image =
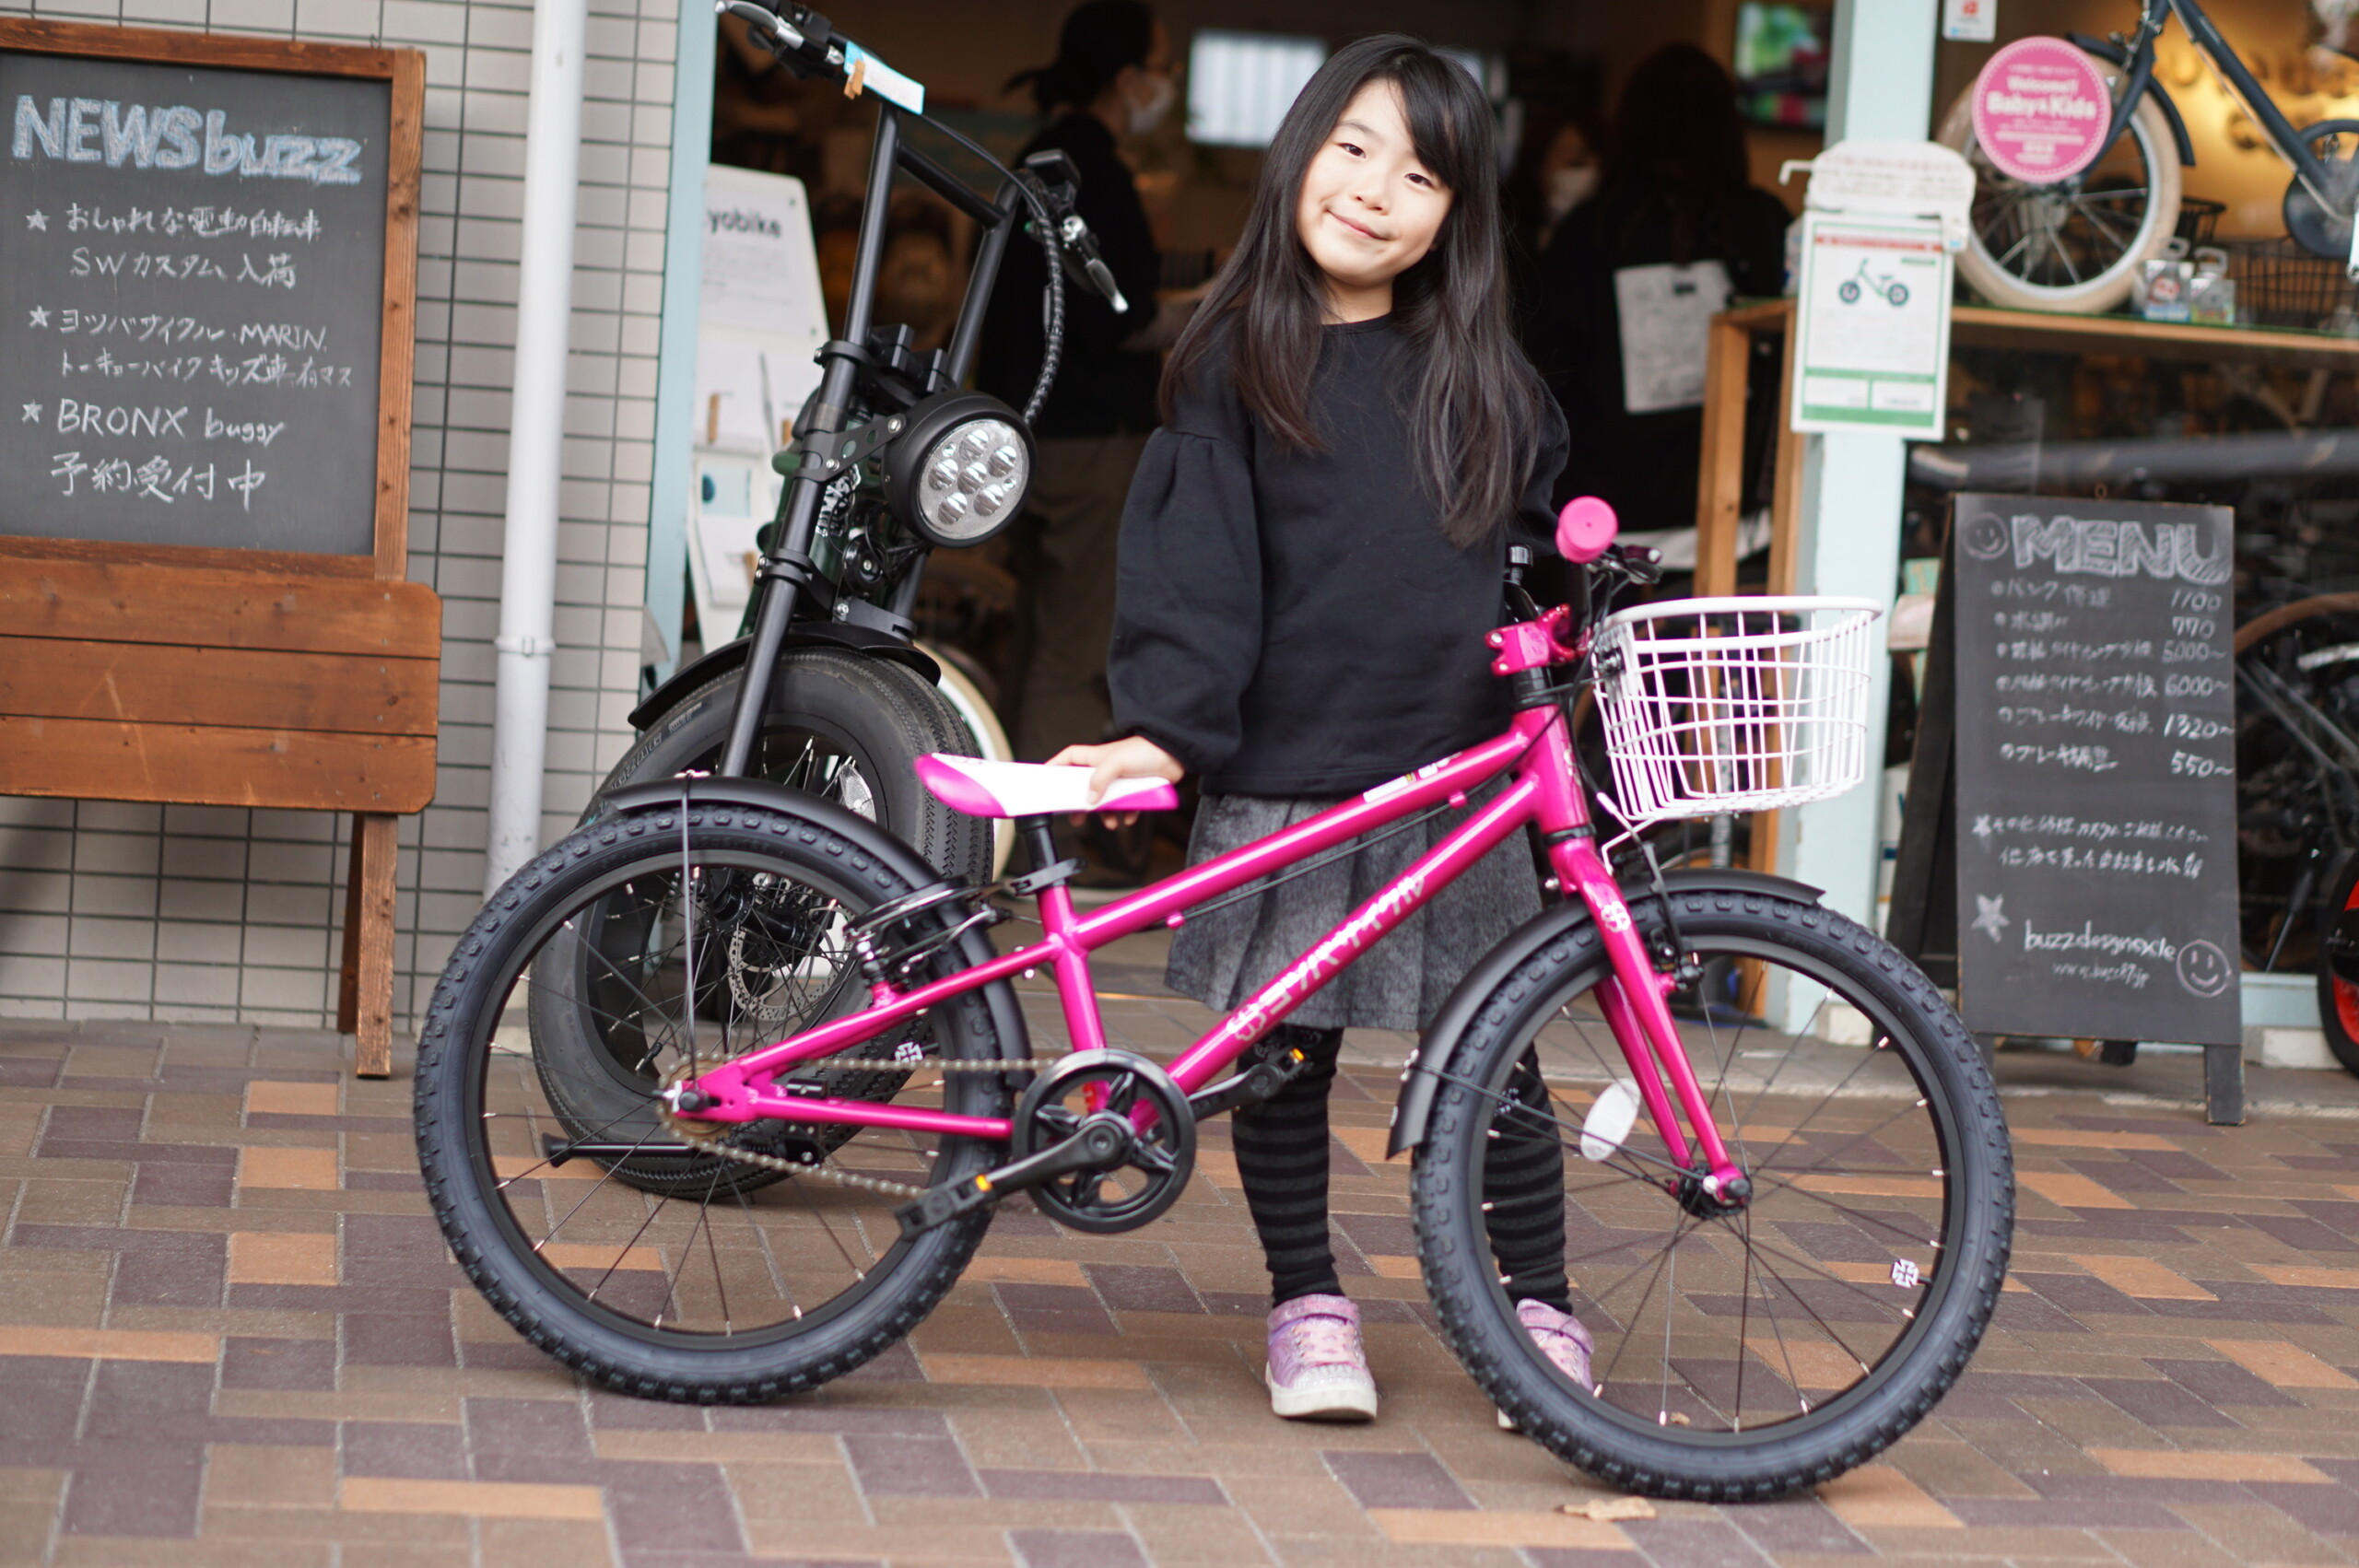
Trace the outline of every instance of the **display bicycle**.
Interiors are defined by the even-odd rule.
[[[1506,732],[1082,917],[1050,844],[1050,813],[1083,808],[1086,772],[935,756],[919,770],[938,799],[980,819],[1014,817],[1038,867],[999,889],[946,879],[871,820],[759,779],[693,776],[635,787],[510,880],[459,940],[422,1027],[415,1115],[427,1191],[453,1254],[496,1311],[534,1344],[597,1383],[650,1398],[757,1401],[827,1384],[897,1344],[946,1294],[1011,1194],[1085,1235],[1134,1230],[1182,1199],[1202,1119],[1273,1095],[1301,1065],[1268,1042],[1289,1010],[1486,852],[1529,828],[1545,855],[1545,908],[1478,963],[1429,1025],[1402,1076],[1391,1147],[1414,1153],[1412,1205],[1420,1264],[1444,1337],[1501,1413],[1549,1450],[1617,1485],[1663,1495],[1741,1501],[1821,1483],[1884,1449],[1926,1414],[1964,1368],[1993,1311],[2012,1243],[2013,1167],[2003,1117],[1980,1052],[1939,992],[1900,954],[1794,882],[1744,871],[1637,872],[1618,881],[1567,734],[1573,699],[1592,683],[1608,726],[1618,812],[1628,824],[1826,798],[1861,777],[1872,605],[1783,598],[1667,603],[1605,615],[1614,587],[1654,569],[1604,544],[1597,504],[1574,503],[1559,543],[1590,566],[1577,608],[1538,611],[1510,571],[1512,621],[1489,638],[1516,710]],[[1389,885],[1168,1065],[1107,1045],[1089,954],[1123,936],[1191,919],[1383,837],[1455,813],[1461,820]],[[1571,1385],[1521,1329],[1488,1240],[1505,1225],[1561,1224],[1578,1312],[1597,1340],[1590,1386]],[[525,1014],[552,989],[640,1064],[640,1097],[589,1123],[548,1094]],[[1051,976],[1072,1049],[1036,1058],[1012,982],[1035,970]],[[998,893],[1038,899],[1041,939],[997,953]],[[1169,785],[1121,783],[1098,810],[1168,808]],[[830,1092],[827,1074],[884,1074],[896,1092],[864,1098]],[[1488,1196],[1494,1173],[1524,1199],[1502,1215]],[[1566,1171],[1532,1200],[1533,1157]]]
[[[1937,139],[1969,157],[1978,181],[1959,271],[1975,290],[1996,304],[2025,309],[2092,312],[2109,310],[2130,294],[2140,264],[2162,254],[2179,228],[2182,168],[2195,163],[2193,145],[2177,107],[2154,75],[2156,42],[2175,15],[2259,135],[2293,172],[2282,205],[2288,235],[2311,253],[2357,266],[2353,215],[2359,206],[2359,120],[2331,120],[2295,128],[2206,13],[2201,0],[2137,0],[2136,26],[2103,40],[2079,33],[2066,35],[2108,73],[2114,108],[2110,130],[2095,163],[2066,181],[2034,183],[2003,175],[1979,150],[1974,137],[1972,91],[1961,95],[1942,121]]]

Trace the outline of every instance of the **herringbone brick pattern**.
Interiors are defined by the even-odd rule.
[[[2246,1129],[2203,1127],[2182,1066],[2146,1063],[2126,1074],[2001,1059],[2024,1176],[2016,1272],[1974,1370],[1929,1422],[1881,1463],[1799,1501],[1746,1509],[1662,1504],[1656,1518],[1604,1524],[1558,1511],[1606,1494],[1508,1433],[1428,1329],[1404,1210],[1405,1171],[1379,1162],[1394,1039],[1355,1037],[1368,1065],[1339,1089],[1336,1203],[1349,1290],[1365,1303],[1387,1410],[1371,1428],[1304,1428],[1272,1420],[1258,1383],[1262,1278],[1219,1123],[1208,1129],[1198,1184],[1169,1217],[1126,1237],[1069,1236],[1019,1204],[1003,1211],[974,1270],[907,1346],[818,1395],[766,1408],[704,1411],[590,1392],[513,1337],[449,1264],[415,1174],[405,1084],[345,1079],[327,1036],[238,1028],[47,1024],[0,1034],[0,1562],[320,1565],[517,1563],[687,1568],[747,1562],[1102,1568],[1350,1563],[1356,1568],[1713,1568],[1861,1561],[2325,1564],[2359,1555],[2359,1084],[2321,1074],[2255,1075],[2259,1111]],[[1125,1043],[1167,1056],[1202,1025],[1192,1006],[1143,994],[1109,1004]]]

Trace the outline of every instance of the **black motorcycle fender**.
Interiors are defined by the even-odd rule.
[[[877,860],[919,891],[943,885],[948,881],[919,853],[874,822],[823,799],[766,779],[693,776],[629,785],[601,796],[598,802],[601,818],[628,812],[680,806],[682,802],[788,813],[850,843],[854,852]],[[1012,988],[1003,980],[982,989],[1003,1056],[1020,1059],[1029,1056],[1028,1032]],[[959,952],[969,965],[985,963],[994,956],[994,948],[979,930],[964,936]]]
[[[787,634],[785,648],[817,646],[836,647],[868,653],[909,667],[931,684],[939,685],[940,667],[931,656],[885,632],[850,623],[827,621],[795,622]],[[678,670],[639,704],[628,717],[632,729],[643,731],[657,723],[684,696],[715,676],[744,665],[749,653],[751,638],[739,638],[710,650]]]
[[[1490,952],[1459,984],[1421,1035],[1418,1046],[1402,1071],[1386,1155],[1388,1159],[1422,1144],[1434,1099],[1442,1082],[1438,1071],[1449,1059],[1461,1036],[1496,989],[1526,961],[1561,938],[1594,923],[1587,905],[1569,899],[1543,910]],[[1696,868],[1664,872],[1665,892],[1716,891],[1768,895],[1815,904],[1823,891],[1794,880],[1740,869]],[[1654,892],[1643,876],[1624,881],[1623,896],[1641,917]]]

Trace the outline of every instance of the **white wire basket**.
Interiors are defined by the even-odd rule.
[[[1617,612],[1602,625],[1592,649],[1595,690],[1613,767],[1616,810],[1634,828],[1668,819],[1780,808],[1833,798],[1863,780],[1874,645],[1870,629],[1882,609],[1870,600],[1824,597],[1733,597],[1669,601]]]

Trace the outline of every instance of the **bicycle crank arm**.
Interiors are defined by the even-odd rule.
[[[933,1188],[896,1211],[905,1236],[912,1236],[996,1201],[1004,1195],[1037,1187],[1058,1176],[1094,1167],[1109,1167],[1121,1162],[1133,1146],[1133,1135],[1124,1117],[1103,1111],[1087,1118],[1074,1133],[1040,1152],[950,1186]]]

